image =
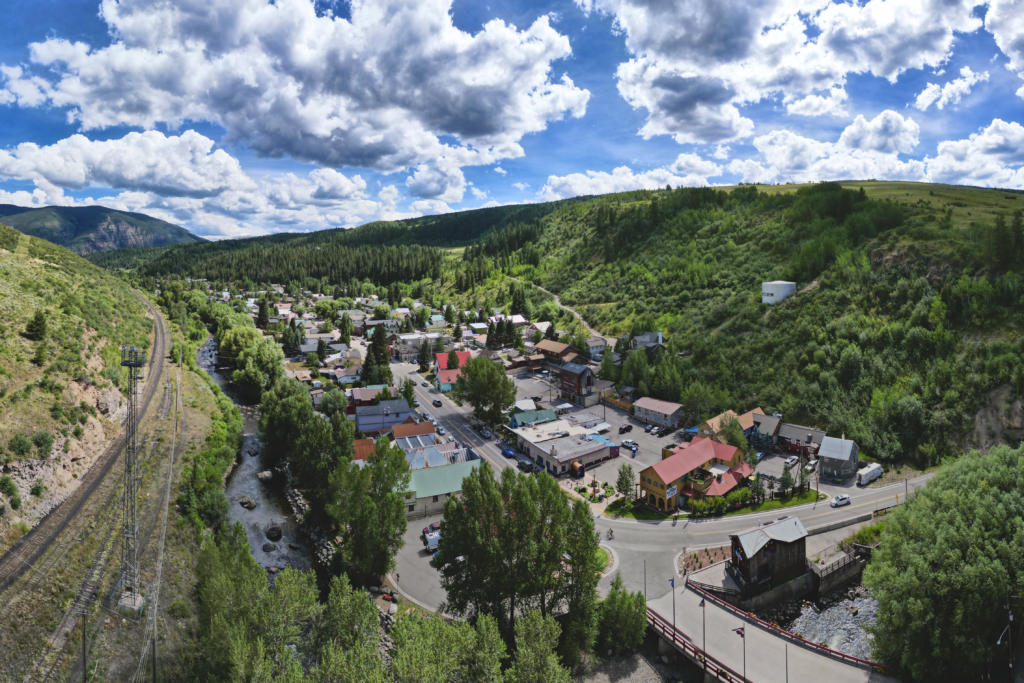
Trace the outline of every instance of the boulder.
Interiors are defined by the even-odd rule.
[[[289,549],[296,551],[300,550],[301,546],[299,544],[293,543],[289,543],[288,545]]]
[[[397,614],[398,609],[397,604],[393,603],[389,605],[388,610],[388,614],[393,615]]]
[[[280,527],[276,525],[271,525],[273,526],[268,527],[265,533],[267,538],[271,541],[275,542],[280,540],[282,536],[282,531]]]
[[[248,510],[254,509],[257,505],[256,501],[250,496],[246,495],[240,497],[237,502],[244,508]]]
[[[262,547],[263,551],[268,553],[273,552],[277,550],[277,546],[272,543],[268,542],[264,543]]]
[[[262,482],[266,482],[271,480],[273,476],[272,472],[270,470],[266,470],[260,472],[256,474],[257,479]]]

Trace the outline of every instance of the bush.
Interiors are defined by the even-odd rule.
[[[43,493],[44,487],[41,480],[36,480],[33,484],[30,490],[31,495],[38,497]]]
[[[21,500],[19,495],[16,494],[10,498],[10,505],[13,510],[18,510],[21,506]]]
[[[189,617],[190,612],[188,605],[182,600],[179,599],[172,602],[168,607],[168,612],[173,618],[182,619]]]
[[[8,497],[13,497],[17,495],[17,488],[12,478],[8,475],[3,475],[0,479],[0,491]]]
[[[8,444],[11,451],[17,455],[23,457],[27,456],[31,452],[32,444],[27,435],[20,432],[12,436]]]
[[[54,439],[53,435],[51,433],[44,431],[38,431],[33,437],[33,442],[36,446],[37,452],[40,458],[45,458],[49,457]]]

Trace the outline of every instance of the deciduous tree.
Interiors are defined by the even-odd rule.
[[[454,395],[473,406],[475,415],[486,424],[494,426],[502,421],[503,414],[515,401],[516,391],[514,382],[508,377],[502,367],[486,358],[479,356],[469,360],[463,368],[454,388]]]

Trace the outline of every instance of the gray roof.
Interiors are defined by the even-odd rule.
[[[403,398],[389,400],[381,401],[375,405],[365,406],[357,406],[356,411],[357,415],[379,415],[392,414],[411,411],[407,401]]]
[[[825,435],[825,431],[820,429],[788,423],[782,423],[779,428],[778,435],[781,438],[800,443],[813,443],[820,444]]]
[[[589,369],[587,366],[575,363],[567,363],[562,365],[560,369],[564,371],[574,375],[578,375],[582,374]]]
[[[318,344],[316,340],[310,340],[302,343],[299,348],[301,353],[306,353],[317,352]]]
[[[395,440],[396,444],[407,453],[411,451],[431,446],[435,444],[435,437],[433,433],[426,435],[418,435],[406,437],[401,437]]]
[[[857,457],[854,452],[855,441],[826,436],[822,441],[818,453],[818,457],[838,460],[847,462]]]
[[[789,519],[773,522],[772,524],[756,527],[740,533],[730,535],[738,539],[745,555],[748,558],[752,557],[764,547],[771,539],[786,543],[791,543],[806,537],[809,534],[798,517],[790,517]]]
[[[774,435],[782,419],[773,415],[763,415],[755,413],[753,419],[758,431],[763,434],[768,435]]]

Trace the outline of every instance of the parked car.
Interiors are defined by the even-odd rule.
[[[538,395],[534,395],[530,397],[535,403],[538,403],[542,401],[542,397]]]
[[[799,462],[799,457],[795,456],[790,456],[785,459],[784,464],[787,466],[791,467],[795,465]]]
[[[619,427],[618,433],[621,434],[626,433],[632,431],[633,427],[631,424],[624,424]]]
[[[510,448],[502,448],[502,453],[505,457],[510,458],[516,458],[516,451]]]
[[[624,447],[632,449],[633,448],[637,448],[638,444],[632,440],[628,439],[623,441],[621,445]]]
[[[833,497],[830,501],[830,506],[835,508],[847,505],[851,503],[850,495],[840,494]]]
[[[756,455],[756,462],[760,462],[764,459],[766,455],[764,451],[758,451]]]
[[[814,472],[818,463],[818,461],[816,458],[809,461],[805,466],[805,470],[810,473],[810,472]]]
[[[442,407],[443,404],[442,404],[441,400],[437,399],[432,400],[432,405],[435,407]]]
[[[644,430],[645,432],[649,433],[654,429],[654,425],[652,424],[649,424],[645,425]]]
[[[424,381],[420,383],[422,387],[428,388],[432,385],[428,382]]]
[[[438,425],[436,429],[437,433],[440,435],[444,436],[446,433],[446,431],[444,427],[440,425]]]

